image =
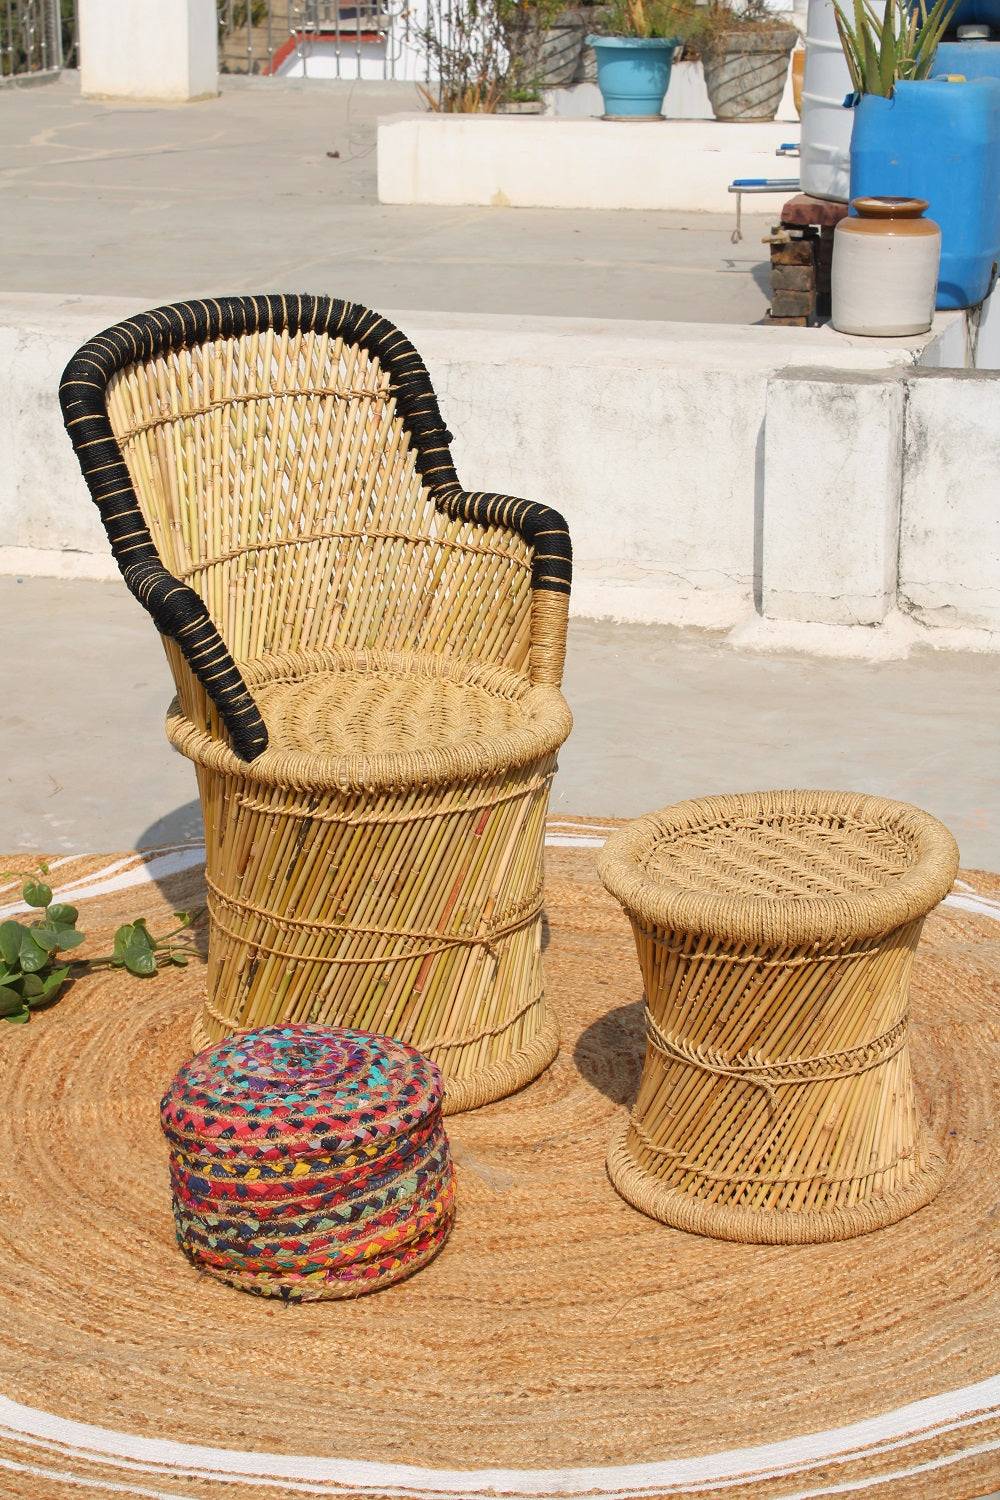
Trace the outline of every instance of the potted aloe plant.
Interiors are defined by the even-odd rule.
[[[674,53],[682,41],[678,32],[679,8],[667,0],[615,0],[606,12],[607,34],[587,36],[587,44],[593,48],[597,58],[597,79],[604,105],[604,119],[615,120],[659,119],[669,83]]]
[[[974,306],[989,293],[1000,248],[1000,79],[934,76],[937,47],[955,15],[956,0],[937,0],[929,9],[925,0],[885,0],[884,9],[876,10],[871,0],[855,0],[851,12],[835,0],[838,30],[856,95],[851,147],[851,198],[924,199],[941,231],[941,257],[936,306],[942,309]]]

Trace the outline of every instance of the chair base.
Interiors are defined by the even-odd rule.
[[[558,1027],[551,1009],[543,1002],[539,1031],[521,1050],[502,1060],[490,1064],[468,1078],[458,1079],[450,1077],[442,1065],[445,1090],[443,1115],[459,1114],[501,1100],[521,1090],[534,1081],[548,1068],[558,1055],[560,1040]],[[199,1011],[192,1027],[192,1043],[195,1053],[213,1044],[205,1025],[203,1013]]]
[[[631,1206],[673,1228],[714,1238],[750,1244],[799,1244],[831,1242],[861,1236],[897,1222],[926,1205],[939,1191],[948,1169],[945,1157],[922,1131],[917,1141],[915,1175],[905,1187],[851,1206],[809,1211],[756,1210],[705,1202],[662,1182],[637,1163],[629,1146],[631,1123],[627,1118],[623,1125],[616,1125],[608,1151],[607,1171],[614,1188]]]

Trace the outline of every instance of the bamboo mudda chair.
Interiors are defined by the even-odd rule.
[[[169,739],[196,767],[205,826],[209,948],[207,998],[193,1028],[198,1047],[250,1026],[301,1020],[392,1034],[429,1055],[444,1072],[448,1110],[468,1109],[512,1093],[545,1070],[558,1049],[557,1031],[544,999],[540,958],[543,836],[549,786],[571,719],[560,690],[571,574],[571,546],[563,518],[538,503],[461,489],[429,376],[411,343],[387,321],[361,306],[314,296],[259,296],[185,303],[137,315],[90,340],[70,362],[60,387],[64,420],[126,583],[160,630],[178,691],[166,721]]]

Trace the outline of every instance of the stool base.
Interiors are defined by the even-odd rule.
[[[505,1098],[519,1091],[534,1081],[550,1066],[558,1054],[560,1042],[559,1029],[551,1010],[543,1000],[540,1030],[524,1047],[509,1058],[492,1063],[467,1079],[453,1079],[447,1074],[446,1065],[441,1065],[445,1086],[445,1093],[442,1111],[445,1116],[465,1112]],[[199,1011],[192,1027],[192,1043],[195,1053],[210,1045],[214,1039],[210,1037],[204,1024],[203,1013]]]
[[[761,1211],[704,1202],[663,1183],[637,1163],[629,1145],[631,1121],[616,1125],[608,1150],[607,1171],[614,1188],[632,1206],[652,1218],[684,1231],[741,1243],[778,1244],[822,1243],[852,1238],[891,1225],[921,1208],[937,1194],[947,1173],[947,1161],[941,1152],[922,1132],[917,1144],[917,1167],[914,1177],[906,1187],[852,1206],[806,1212],[765,1210]]]

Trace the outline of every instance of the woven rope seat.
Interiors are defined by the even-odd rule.
[[[283,1022],[355,1027],[400,1038],[428,1054],[444,1072],[446,1113],[491,1102],[529,1083],[554,1059],[559,1038],[544,997],[540,952],[544,818],[556,754],[572,723],[561,693],[572,551],[563,518],[536,502],[460,488],[434,390],[417,353],[397,328],[364,307],[312,295],[216,299],[155,309],[104,331],[73,357],[60,388],[65,423],[126,581],[160,630],[178,691],[167,734],[196,765],[206,833],[209,925],[208,995],[192,1030],[197,1048],[241,1030]]]
[[[242,1290],[299,1301],[359,1296],[405,1278],[432,1258],[446,1241],[454,1216],[454,1176],[442,1120],[442,1086],[439,1071],[415,1050],[393,1040],[345,1029],[285,1026],[253,1030],[202,1051],[178,1072],[161,1101],[161,1124],[168,1142],[175,1226],[179,1246],[197,1267]]]
[[[950,833],[934,817],[907,805],[857,794],[793,791],[707,798],[678,804],[632,822],[610,838],[600,858],[600,876],[631,917],[645,987],[647,1049],[642,1081],[631,1116],[615,1133],[608,1155],[608,1172],[621,1194],[641,1211],[679,1228],[745,1242],[796,1243],[847,1238],[894,1222],[924,1205],[942,1184],[944,1157],[925,1135],[914,1100],[908,1048],[908,983],[923,918],[951,889],[959,854]]]

